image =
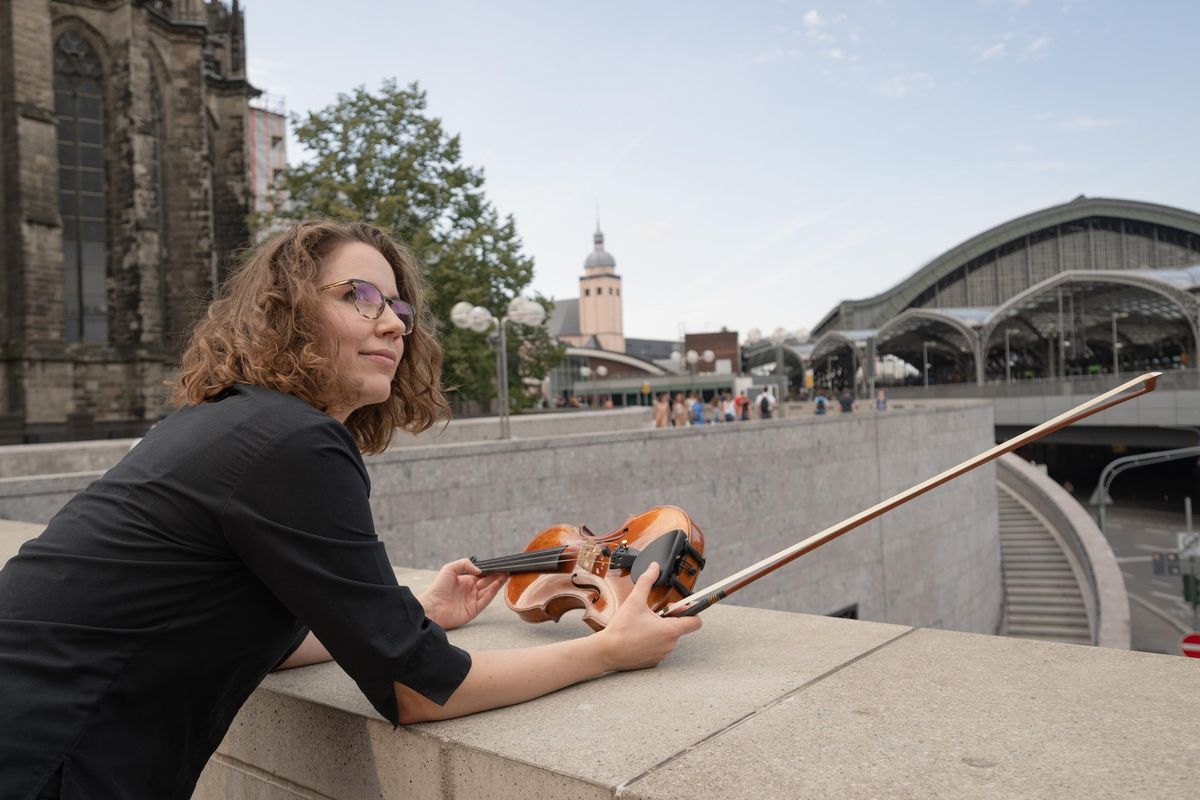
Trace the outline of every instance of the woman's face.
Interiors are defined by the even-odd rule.
[[[404,351],[404,325],[388,305],[377,319],[368,319],[355,306],[353,285],[343,285],[320,291],[318,315],[332,338],[332,356],[337,376],[350,384],[358,394],[348,407],[327,409],[330,415],[343,422],[357,409],[385,401],[390,397],[392,380]],[[386,259],[373,246],[360,242],[349,242],[338,245],[325,259],[319,285],[325,285],[351,279],[369,282],[390,298],[398,295],[394,272]]]

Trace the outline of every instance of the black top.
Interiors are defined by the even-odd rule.
[[[312,630],[381,714],[398,723],[393,681],[404,683],[436,703],[445,703],[470,670],[470,657],[450,644],[408,589],[398,586],[383,545],[374,533],[366,468],[345,426],[297,398],[262,388],[241,386],[218,401],[181,410],[163,421],[117,465],[67,504],[0,572],[0,799],[33,797],[61,765],[63,798],[186,798],[239,708],[264,676]]]

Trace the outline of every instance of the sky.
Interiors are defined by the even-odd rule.
[[[677,2],[645,0],[590,3],[543,0],[412,2],[244,0],[249,78],[297,114],[324,108],[358,85],[377,91],[385,77],[426,90],[429,113],[462,139],[464,162],[484,170],[486,195],[502,215],[512,215],[536,273],[531,288],[558,299],[575,298],[598,218],[623,281],[625,336],[674,340],[686,332],[812,329],[840,300],[870,297],[886,290],[959,242],[1018,216],[1086,195],[1141,200],[1200,212],[1200,54],[1195,42],[1200,4],[1191,0],[1107,2],[1079,0],[922,0]],[[305,158],[293,138],[288,160]]]

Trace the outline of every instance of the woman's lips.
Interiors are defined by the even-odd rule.
[[[395,354],[392,351],[380,350],[364,353],[365,356],[377,360],[390,366],[395,365],[397,361]]]

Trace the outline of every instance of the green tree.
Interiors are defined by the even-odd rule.
[[[385,228],[407,245],[419,260],[431,294],[431,306],[440,323],[444,353],[443,380],[462,399],[483,401],[496,396],[494,352],[483,335],[455,328],[448,323],[450,307],[460,299],[488,308],[499,318],[512,298],[526,289],[533,277],[534,261],[520,251],[522,244],[511,214],[502,220],[483,192],[483,170],[463,164],[459,137],[446,135],[439,120],[426,115],[426,96],[416,83],[401,88],[395,80],[385,80],[377,95],[360,86],[328,107],[292,119],[298,140],[311,157],[286,173],[287,210],[253,220],[254,227],[267,228],[281,219],[311,218],[364,219]],[[544,328],[509,325],[510,403],[515,412],[534,401],[519,390],[526,378],[541,380],[562,357],[564,350],[552,341]],[[549,301],[537,295],[537,300],[550,309]]]

